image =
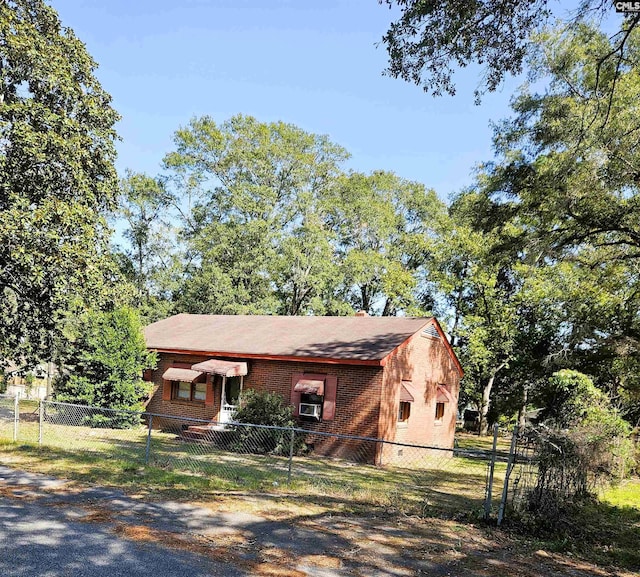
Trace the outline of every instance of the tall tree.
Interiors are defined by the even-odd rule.
[[[0,320],[0,355],[46,356],[60,329],[60,319],[72,304],[88,299],[99,301],[114,274],[107,245],[108,232],[103,216],[105,210],[113,207],[117,191],[116,173],[113,167],[116,113],[111,107],[111,99],[94,76],[96,64],[71,29],[62,26],[54,10],[41,0],[6,0],[0,4],[0,307],[4,311]]]
[[[316,311],[324,308],[318,301],[324,292],[330,266],[323,214],[323,198],[340,171],[340,165],[348,156],[345,150],[329,141],[326,137],[308,133],[293,125],[282,123],[262,123],[251,117],[238,115],[218,126],[210,117],[197,118],[175,134],[176,151],[166,155],[165,163],[178,194],[193,203],[184,224],[189,246],[190,269],[177,306],[195,312],[244,313],[282,313],[299,314],[309,311],[313,300]]]
[[[429,254],[429,242],[436,235],[446,212],[445,207],[433,190],[426,189],[422,184],[405,180],[389,172],[377,171],[369,175],[354,173],[344,176],[331,191],[329,217],[335,235],[336,251],[343,269],[346,296],[354,308],[373,314],[394,315],[401,311],[420,314],[419,287],[419,280]]]
[[[429,278],[438,312],[449,321],[451,338],[465,368],[464,398],[475,403],[480,409],[480,430],[483,435],[487,432],[488,416],[497,379],[508,369],[515,356],[515,346],[518,330],[517,321],[519,280],[508,261],[495,257],[493,250],[495,239],[490,235],[470,228],[468,211],[471,205],[467,194],[462,194],[450,209],[452,218],[449,230],[437,238],[434,244]]]
[[[496,91],[506,75],[522,73],[525,60],[533,46],[531,36],[545,27],[553,16],[553,6],[561,8],[560,3],[547,0],[486,0],[471,2],[462,0],[379,0],[392,7],[397,6],[401,12],[400,17],[391,24],[383,39],[389,55],[389,63],[386,73],[413,83],[434,95],[455,94],[453,76],[456,68],[475,64],[485,67],[476,93],[477,100],[485,90]],[[628,32],[637,27],[640,20],[640,13],[628,15],[622,32],[612,37],[612,50],[592,55],[594,66],[606,63],[615,67],[624,62],[628,45]],[[571,37],[576,22],[604,17],[613,11],[614,3],[603,0],[581,0],[570,16],[565,16],[564,31]]]
[[[526,86],[514,101],[516,116],[497,125],[495,143],[499,161],[485,165],[472,211],[473,228],[496,237],[495,251],[523,263],[534,263],[539,270],[551,271],[540,285],[546,300],[565,313],[556,315],[555,351],[548,351],[549,358],[564,358],[565,366],[579,368],[595,377],[598,385],[625,402],[626,415],[638,415],[637,384],[627,373],[640,357],[640,323],[638,295],[640,291],[640,232],[638,184],[640,171],[638,106],[640,39],[637,29],[630,31],[626,40],[624,62],[594,61],[593,54],[606,54],[617,48],[611,40],[591,26],[578,25],[571,37],[554,30],[543,34],[531,61],[532,70],[547,81],[545,89],[537,94]]]
[[[136,289],[135,302],[146,320],[152,321],[166,315],[171,305],[170,298],[174,283],[171,278],[180,273],[180,260],[179,239],[172,220],[173,197],[166,190],[162,181],[143,174],[128,171],[120,183],[119,205],[115,216],[123,222],[122,235],[127,244],[116,247],[116,256],[122,272],[132,283]]]

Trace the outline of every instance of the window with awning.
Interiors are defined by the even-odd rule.
[[[170,367],[163,373],[162,378],[168,381],[181,381],[191,383],[195,381],[205,373],[201,371],[191,369],[174,367]]]
[[[295,416],[305,420],[324,421],[330,421],[334,419],[336,407],[337,377],[333,375],[310,373],[296,373],[292,375],[291,388],[291,402],[293,406]]]
[[[324,395],[324,390],[325,380],[315,379],[310,379],[302,378],[297,381],[294,387],[294,391],[303,394],[308,394],[322,396]]]

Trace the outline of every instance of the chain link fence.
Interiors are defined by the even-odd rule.
[[[379,506],[411,514],[426,515],[430,514],[495,516],[501,499],[509,457],[504,448],[484,449],[462,446],[451,448],[420,446],[350,435],[330,434],[298,428],[285,428],[236,423],[219,424],[214,422],[147,413],[136,413],[47,401],[26,401],[0,395],[0,439],[22,443],[39,444],[63,456],[81,454],[85,459],[112,460],[130,468],[152,467],[174,472],[205,476],[221,490],[291,491],[319,501],[333,498]]]

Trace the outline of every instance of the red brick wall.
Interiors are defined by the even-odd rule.
[[[380,415],[379,429],[384,438],[404,443],[444,447],[453,447],[459,388],[460,375],[442,340],[430,337],[425,337],[418,333],[412,337],[389,358],[385,370],[382,405]],[[410,381],[415,400],[411,405],[408,421],[397,423],[401,385],[402,380]],[[452,401],[445,404],[445,413],[441,423],[435,423],[437,387],[440,384],[448,385],[451,392]]]
[[[337,376],[336,410],[334,420],[317,423],[301,420],[303,427],[316,431],[374,437],[378,434],[379,409],[382,384],[382,367],[375,367],[251,359],[247,361],[248,373],[244,378],[244,388],[251,388],[278,393],[289,403],[291,398],[292,376],[296,373],[315,373],[328,374]],[[152,373],[152,379],[155,384],[153,395],[147,406],[147,411],[153,413],[211,420],[217,419],[220,406],[220,384],[216,381],[214,388],[214,405],[207,407],[201,404],[162,400],[162,374],[174,363],[195,363],[205,360],[210,357],[170,354],[159,354],[159,367]]]
[[[220,384],[215,380],[214,387],[214,406],[207,406],[203,403],[193,403],[175,400],[167,401],[162,401],[163,383],[162,374],[175,363],[186,363],[193,364],[206,360],[211,357],[170,354],[159,354],[158,368],[152,372],[151,379],[154,384],[152,395],[146,406],[146,411],[157,414],[211,421],[217,417],[220,407]],[[177,419],[165,419],[154,417],[153,423],[155,428],[180,429],[182,424],[199,424]]]
[[[302,427],[314,431],[380,438],[406,443],[453,447],[459,383],[459,374],[442,341],[417,334],[395,352],[389,359],[385,367],[376,367],[252,359],[247,361],[248,373],[244,378],[244,387],[277,392],[289,403],[291,398],[292,376],[296,373],[318,373],[337,376],[336,414],[333,420],[319,422],[301,421]],[[162,400],[162,373],[174,363],[196,363],[210,358],[195,355],[159,354],[159,367],[151,374],[155,386],[153,395],[147,406],[149,412],[180,417],[187,417],[212,421],[217,419],[220,407],[220,381],[214,381],[214,406],[206,406],[202,403],[190,403]],[[308,441],[318,453],[367,461],[381,461],[380,455],[375,459],[375,444],[367,443],[338,441],[319,435],[310,435]],[[410,417],[405,424],[397,424],[401,380],[410,380],[416,399],[412,404]],[[454,402],[446,403],[443,424],[434,424],[437,384],[449,384]],[[178,429],[185,421],[156,419],[154,426]]]
[[[249,366],[249,375],[244,379],[247,386],[260,390],[267,390],[278,393],[284,397],[286,401],[291,401],[292,377],[295,373],[317,373],[337,376],[337,387],[335,416],[333,420],[320,422],[300,421],[301,427],[313,431],[370,437],[377,438],[378,432],[379,414],[383,375],[383,369],[379,367],[262,360],[251,360]],[[371,463],[374,459],[375,447],[373,443],[347,442],[320,435],[310,435],[307,440],[316,453]]]

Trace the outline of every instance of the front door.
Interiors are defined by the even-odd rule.
[[[238,407],[240,395],[242,388],[242,377],[223,377],[221,401],[221,406],[219,422],[224,424],[232,421]]]

